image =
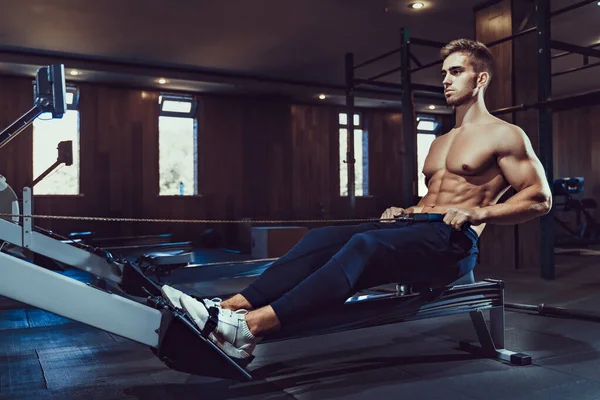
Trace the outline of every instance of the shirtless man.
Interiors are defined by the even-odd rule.
[[[526,135],[521,129],[491,115],[485,107],[484,94],[492,76],[493,56],[483,44],[465,39],[450,42],[440,53],[443,60],[442,75],[446,101],[456,111],[456,127],[434,141],[424,164],[428,192],[417,205],[406,209],[391,207],[382,214],[381,221],[351,226],[335,226],[313,229],[291,250],[272,264],[249,286],[240,293],[223,302],[218,299],[199,301],[168,286],[163,286],[163,295],[172,305],[185,309],[200,329],[205,327],[211,306],[219,321],[208,337],[233,358],[248,358],[262,336],[282,326],[325,310],[328,305],[340,304],[359,290],[382,284],[430,278],[448,284],[475,268],[477,252],[477,242],[486,224],[517,224],[547,214],[551,208],[551,193],[542,165],[536,156]],[[501,205],[495,203],[510,186],[518,192]]]

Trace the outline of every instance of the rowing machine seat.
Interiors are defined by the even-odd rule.
[[[468,274],[464,275],[447,286],[451,287],[454,286],[470,284],[475,283],[475,279],[473,271],[470,271]]]
[[[424,281],[408,283],[398,283],[396,286],[396,290],[399,294],[403,295],[407,294],[420,293],[433,290],[433,289],[441,287],[452,287],[462,285],[472,284],[475,283],[475,279],[473,271],[470,272],[460,277],[454,281],[446,285],[438,283],[431,281]]]

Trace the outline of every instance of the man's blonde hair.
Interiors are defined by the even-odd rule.
[[[491,76],[493,75],[494,63],[494,57],[490,50],[482,43],[468,39],[458,39],[453,41],[452,41],[442,48],[440,52],[440,57],[444,60],[450,55],[454,53],[461,53],[467,56],[476,73],[487,72]]]

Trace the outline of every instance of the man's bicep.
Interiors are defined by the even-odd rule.
[[[498,159],[498,164],[506,180],[517,192],[531,186],[539,186],[543,191],[548,187],[543,166],[535,153],[527,136],[522,132],[514,132],[509,142],[509,146]]]
[[[517,192],[531,186],[538,186],[543,187],[546,185],[545,180],[545,175],[543,167],[537,157],[530,157],[522,159],[511,156],[505,156],[499,160],[499,165],[504,177],[507,181]]]

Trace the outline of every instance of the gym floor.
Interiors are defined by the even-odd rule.
[[[457,349],[458,341],[476,338],[468,315],[446,317],[266,344],[256,347],[256,360],[249,366],[258,379],[245,383],[195,376],[170,370],[159,361],[148,348],[119,337],[7,299],[0,299],[0,398],[13,399],[237,399],[396,398],[460,400],[465,399],[545,399],[600,399],[600,323],[533,315],[506,311],[507,349],[529,353],[533,358],[533,365],[523,367],[507,365],[498,361],[478,358]],[[557,279],[551,282],[540,279],[537,271],[500,271],[478,266],[476,279],[493,278],[506,281],[506,302],[553,305],[596,311],[600,300],[600,284],[588,278],[599,267],[600,257],[593,252],[578,254],[561,254],[556,257]],[[201,262],[236,259],[242,257],[218,251],[198,251]],[[82,280],[88,279],[82,273],[67,273]]]

